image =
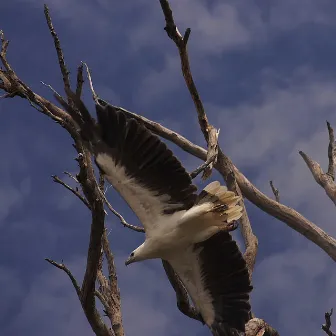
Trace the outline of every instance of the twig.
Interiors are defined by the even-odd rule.
[[[168,37],[174,41],[178,49],[181,63],[182,73],[191,96],[197,111],[198,119],[202,132],[208,145],[208,152],[207,159],[208,159],[218,152],[218,131],[213,126],[209,124],[204,108],[203,104],[193,79],[192,73],[191,72],[189,59],[187,49],[187,43],[191,32],[190,28],[187,29],[183,37],[176,26],[168,0],[160,0],[161,7],[166,21],[165,31],[167,32]],[[203,178],[204,180],[211,175],[212,164],[210,164],[203,174]],[[213,163],[217,163],[215,159]]]
[[[275,188],[272,180],[268,183],[270,183],[270,186],[275,197],[275,200],[278,202],[280,202],[279,191],[279,190]]]
[[[71,281],[76,291],[78,297],[83,307],[82,296],[82,291],[77,281],[69,269],[62,263],[61,264],[54,261],[48,258],[44,259],[57,268],[62,270],[67,274]],[[102,329],[97,330],[96,335],[103,336],[115,336],[106,327],[101,319],[97,310],[94,306],[94,313],[95,317],[100,323],[101,326],[102,324]]]
[[[67,184],[63,181],[57,176],[56,175],[52,175],[53,181],[57,183],[62,185],[63,186],[67,189],[69,190],[75,195],[91,210],[91,206],[88,202],[83,195],[81,195],[79,191],[74,189]]]
[[[194,179],[196,177],[210,165],[217,157],[217,155],[214,155],[208,159],[202,164],[189,174],[192,179]]]
[[[85,62],[83,62],[81,63],[85,66],[90,87],[92,95],[94,101],[97,102],[98,100],[98,96],[95,91],[93,86],[91,74],[88,66]]]
[[[51,34],[53,38],[55,47],[57,54],[59,64],[63,79],[64,87],[65,87],[65,91],[67,94],[67,89],[70,89],[70,85],[69,72],[67,69],[65,62],[63,53],[58,36],[53,26],[50,15],[48,6],[45,3],[44,8],[44,12],[48,27]]]
[[[84,81],[83,76],[83,64],[82,64],[78,67],[77,72],[77,79],[76,94],[78,98],[80,98],[82,93],[82,89]]]
[[[237,183],[242,192],[243,196],[263,211],[285,223],[290,227],[304,236],[325,251],[332,259],[336,261],[336,239],[330,236],[324,231],[293,209],[275,201],[263,193],[250,182],[239,170],[224,153],[221,152],[220,156],[224,156],[232,165],[232,169]],[[137,120],[141,122],[154,133],[171,142],[190,154],[202,160],[206,160],[207,156],[207,151],[203,148],[193,143],[181,135],[165,127],[158,123],[136,114],[120,107],[116,107]],[[224,168],[220,161],[214,166],[220,173],[224,174]]]
[[[41,84],[42,84],[49,88],[54,94],[55,95],[57,96],[59,100],[64,101],[63,97],[50,85],[45,83],[42,81],[41,80]]]
[[[106,204],[108,208],[114,215],[118,217],[121,223],[126,227],[137,232],[145,232],[144,228],[130,224],[125,220],[123,216],[114,209],[107,199],[102,190],[100,190],[100,194]]]
[[[64,263],[58,263],[48,258],[46,258],[44,259],[52,265],[64,271],[69,277],[74,287],[79,298],[81,298],[81,290],[76,279],[75,278],[72,274],[70,270],[66,267]]]
[[[62,172],[71,178],[77,183],[79,183],[78,179],[69,172],[66,171]]]
[[[5,39],[4,34],[2,30],[0,30],[1,49],[0,53],[0,57],[1,61],[9,75],[12,75],[12,69],[6,59],[7,50],[8,48],[9,42],[10,41]]]
[[[335,178],[335,158],[336,150],[334,133],[333,129],[328,121],[327,120],[327,125],[329,137],[328,154],[328,162],[329,162],[328,166],[328,170],[327,174],[331,177],[334,182]]]
[[[331,326],[331,317],[333,313],[333,309],[331,309],[330,312],[326,312],[325,315],[325,321],[326,323],[321,326],[322,330],[329,336],[336,336],[336,334],[334,333],[330,330]]]

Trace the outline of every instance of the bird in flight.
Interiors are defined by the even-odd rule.
[[[145,260],[158,258],[168,262],[183,283],[203,321],[215,336],[244,335],[246,323],[249,319],[250,310],[249,295],[252,289],[245,261],[236,243],[232,238],[228,228],[242,216],[242,207],[238,204],[241,198],[216,181],[210,183],[198,194],[190,176],[178,160],[162,141],[140,122],[128,116],[122,111],[100,99],[96,100],[97,123],[94,122],[84,104],[75,94],[71,93],[76,108],[86,120],[82,127],[82,135],[88,142],[96,163],[106,179],[125,200],[144,226],[145,232],[145,241],[130,254],[125,265]],[[63,101],[62,105],[69,111],[73,108]]]

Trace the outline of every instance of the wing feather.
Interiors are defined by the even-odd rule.
[[[160,216],[167,215],[179,210],[187,210],[194,204],[197,197],[195,193],[197,188],[192,184],[192,180],[179,161],[161,140],[143,125],[134,119],[127,117],[124,112],[109,105],[96,104],[96,109],[99,129],[102,142],[95,146],[95,161],[108,180],[127,202],[143,224],[146,230],[150,229],[157,224]]]
[[[221,231],[205,241],[194,245],[189,250],[183,251],[168,261],[178,275],[185,286],[196,307],[200,312],[205,322],[213,331],[218,336],[226,335],[227,330],[232,328],[242,332],[245,330],[245,324],[248,320],[250,311],[249,294],[252,289],[250,283],[249,276],[245,261],[236,243],[229,233]]]

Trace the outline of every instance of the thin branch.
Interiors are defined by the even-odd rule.
[[[331,177],[334,182],[335,178],[335,155],[336,150],[334,133],[333,129],[328,121],[327,120],[327,125],[329,137],[328,154],[328,162],[329,162],[328,166],[328,170],[327,174]]]
[[[326,323],[321,326],[322,330],[329,336],[336,336],[336,334],[331,331],[331,317],[333,313],[333,309],[331,309],[330,312],[326,312],[325,315],[325,321]]]
[[[208,146],[207,157],[207,161],[213,159],[211,160],[209,166],[207,166],[203,172],[202,179],[205,180],[211,176],[214,165],[217,161],[217,158],[219,149],[218,142],[219,130],[218,130],[211,125],[208,125],[208,142],[207,140]]]
[[[65,87],[65,91],[67,94],[67,89],[70,89],[70,85],[69,72],[67,69],[65,62],[63,53],[58,36],[53,26],[52,21],[50,15],[48,6],[45,3],[44,8],[44,12],[48,27],[51,34],[53,38],[55,47],[57,54],[59,64],[63,79],[64,87]]]
[[[47,87],[53,92],[55,96],[57,96],[59,100],[64,101],[63,97],[50,85],[45,83],[42,81],[41,80],[41,84],[45,85]]]
[[[123,226],[128,228],[134,231],[139,232],[145,232],[144,228],[130,224],[125,220],[123,216],[114,209],[107,199],[104,193],[100,189],[100,194],[106,204],[108,208],[114,215],[118,217]]]
[[[69,172],[66,171],[62,172],[71,178],[77,183],[79,183],[78,179]]]
[[[197,111],[198,119],[202,132],[208,145],[208,150],[207,159],[218,153],[218,132],[208,121],[203,104],[197,89],[191,72],[189,59],[187,49],[187,43],[189,39],[191,31],[188,27],[183,37],[176,26],[170,6],[169,2],[166,0],[160,0],[161,7],[166,21],[165,31],[167,32],[168,37],[174,41],[178,49],[181,63],[182,73],[191,96]],[[212,162],[204,172],[203,175],[204,180],[211,175]],[[217,163],[215,159],[213,163]]]
[[[332,259],[336,261],[336,239],[330,236],[324,231],[293,209],[273,200],[264,194],[249,181],[222,151],[219,156],[223,156],[232,164],[232,168],[234,173],[235,179],[244,197],[266,213],[276,218],[285,223],[290,227],[304,236],[325,251]],[[207,156],[207,151],[203,148],[193,143],[181,135],[165,127],[158,123],[136,114],[120,107],[116,107],[137,120],[141,122],[154,133],[171,142],[190,154],[202,160],[206,160]],[[224,174],[224,167],[219,159],[215,167],[221,174]]]
[[[270,183],[270,186],[275,197],[275,200],[278,202],[280,202],[279,190],[275,188],[272,180],[268,183]]]
[[[323,188],[330,199],[331,199],[335,206],[336,206],[336,185],[334,182],[332,177],[327,173],[325,174],[319,164],[302,151],[299,151],[299,153],[304,160],[312,174],[316,182]]]
[[[88,66],[85,62],[83,62],[81,63],[85,66],[90,87],[92,95],[94,101],[97,102],[98,100],[98,96],[95,91],[93,86],[91,74]]]
[[[77,281],[69,269],[62,263],[61,264],[54,261],[48,258],[44,259],[57,268],[62,270],[67,274],[71,281],[76,291],[77,295],[83,306],[81,289]],[[100,317],[98,312],[95,307],[94,310],[94,314],[95,316],[105,328],[104,328],[97,330],[96,335],[103,336],[114,336],[111,332],[111,331],[107,329]]]
[[[107,315],[112,322],[112,316],[110,316],[110,307],[105,297],[101,291],[96,290],[94,294],[100,301],[104,307],[104,311],[106,315],[106,317]]]
[[[57,183],[62,185],[63,186],[67,189],[69,190],[75,195],[91,210],[91,206],[90,205],[83,195],[81,195],[79,191],[74,189],[67,184],[63,181],[57,176],[56,175],[52,175],[53,181]]]
[[[189,174],[192,179],[193,179],[198,176],[201,172],[205,170],[210,164],[214,162],[214,161],[217,157],[217,155],[214,155],[208,159],[202,164]]]
[[[74,287],[79,298],[81,297],[81,290],[76,279],[75,278],[72,274],[70,270],[66,267],[64,263],[58,263],[48,258],[46,258],[44,259],[52,265],[64,271],[69,277]]]

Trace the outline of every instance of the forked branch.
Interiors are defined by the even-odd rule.
[[[189,27],[182,36],[175,23],[170,5],[167,0],[160,0],[161,7],[166,21],[165,31],[167,32],[168,37],[172,39],[176,45],[178,49],[181,63],[182,73],[196,109],[201,130],[208,145],[208,152],[206,161],[210,161],[213,156],[218,154],[218,136],[219,132],[210,124],[206,115],[204,107],[192,75],[187,49],[187,45],[191,30]],[[215,159],[205,168],[202,176],[204,180],[210,176],[214,165],[217,160]]]
[[[328,134],[329,134],[328,157],[328,170],[326,174],[324,172],[319,163],[318,163],[312,159],[306,154],[302,151],[299,151],[299,153],[302,157],[310,170],[315,180],[325,191],[328,196],[336,206],[336,185],[334,181],[335,175],[334,168],[335,170],[335,145],[334,132],[329,122],[327,122]]]

